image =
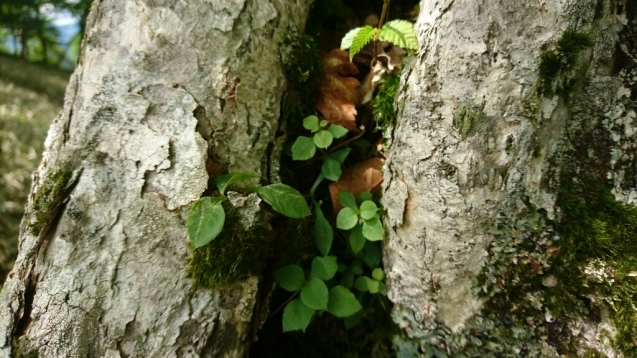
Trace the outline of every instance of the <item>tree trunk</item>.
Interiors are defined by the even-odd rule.
[[[633,356],[637,342],[635,278],[637,271],[634,251],[617,249],[635,247],[634,224],[636,183],[634,138],[637,62],[637,6],[633,0],[592,1],[423,0],[416,28],[423,47],[403,73],[404,90],[397,99],[398,117],[385,170],[384,197],[389,235],[384,256],[395,320],[421,348],[431,354],[437,350],[456,356],[551,356],[597,352],[607,356]],[[609,207],[624,216],[616,226],[628,236],[610,232],[614,214],[605,214]],[[573,224],[593,228],[571,236]],[[586,284],[579,293],[571,288],[579,283]],[[596,231],[607,231],[605,238],[594,237]],[[565,281],[566,271],[578,273]]]
[[[38,352],[40,357],[150,357],[241,356],[246,348],[245,341],[259,279],[250,276],[226,290],[197,289],[185,274],[189,253],[185,221],[190,206],[206,190],[210,174],[245,171],[261,173],[263,181],[276,180],[275,169],[283,138],[277,138],[280,99],[285,86],[279,46],[290,33],[303,30],[310,1],[215,0],[179,1],[97,0],[93,5],[78,66],[68,87],[64,110],[49,130],[43,162],[34,177],[34,184],[21,230],[19,256],[0,296],[0,357]]]

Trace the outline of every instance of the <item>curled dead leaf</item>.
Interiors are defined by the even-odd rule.
[[[356,197],[365,192],[380,193],[383,179],[382,168],[384,161],[380,158],[370,158],[351,167],[343,170],[342,174],[338,181],[334,182],[329,185],[329,189],[334,211],[336,214],[342,207],[338,199],[338,192],[342,190],[351,192]]]
[[[348,53],[339,49],[335,49],[323,57],[323,70],[324,76],[319,89],[320,94],[315,106],[330,123],[340,125],[351,131],[358,132],[356,121],[357,112],[355,107],[359,101],[359,92],[360,82],[355,78],[350,76],[358,74],[358,69],[354,64],[349,61]]]

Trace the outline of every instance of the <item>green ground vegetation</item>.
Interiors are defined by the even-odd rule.
[[[0,283],[4,282],[6,275],[12,266],[17,252],[17,240],[20,221],[24,212],[24,208],[31,184],[31,175],[39,163],[47,130],[52,120],[61,110],[60,104],[61,96],[53,93],[63,93],[68,77],[60,72],[12,58],[7,58],[3,56],[0,60]],[[47,88],[48,93],[40,93],[35,89]],[[20,84],[28,84],[26,88]]]

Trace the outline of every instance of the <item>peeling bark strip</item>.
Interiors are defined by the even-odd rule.
[[[634,0],[603,0],[516,1],[510,0],[423,0],[417,26],[423,48],[403,75],[407,87],[398,99],[398,122],[386,167],[384,204],[388,211],[389,238],[384,251],[390,298],[396,304],[395,319],[422,348],[474,355],[489,349],[492,355],[553,356],[572,348],[582,355],[590,348],[609,356],[622,356],[618,343],[611,340],[616,333],[612,310],[593,299],[586,309],[597,314],[568,313],[555,318],[541,294],[558,283],[545,272],[552,269],[533,259],[525,263],[543,283],[527,291],[509,292],[511,298],[519,294],[527,305],[500,312],[494,321],[487,308],[492,302],[477,295],[477,276],[483,269],[490,273],[493,257],[488,254],[489,247],[508,247],[503,238],[510,237],[516,251],[526,242],[545,248],[547,256],[563,257],[555,249],[563,244],[556,238],[563,212],[555,199],[565,180],[577,179],[577,173],[592,173],[622,203],[637,205],[634,146],[637,51],[635,32],[637,12]],[[540,98],[537,89],[540,61],[549,57],[577,61],[554,69],[551,80],[557,96]],[[571,40],[575,31],[593,36],[594,46],[570,46],[563,37],[569,28]],[[493,332],[520,328],[506,346],[499,346]],[[634,320],[623,343],[631,346],[637,337]],[[513,322],[514,310],[530,314],[532,321]],[[574,58],[565,58],[564,51],[572,51]],[[585,160],[572,156],[575,147],[580,155]],[[529,337],[529,327],[539,327]],[[535,299],[538,307],[528,304]]]
[[[256,0],[198,0],[186,1],[96,0],[90,17],[79,63],[69,85],[63,113],[55,121],[47,137],[45,158],[35,177],[34,185],[21,231],[19,256],[0,296],[0,357],[10,357],[12,348],[18,353],[39,352],[39,357],[112,357],[241,356],[252,312],[258,280],[253,276],[224,292],[194,288],[185,274],[188,255],[185,219],[190,204],[205,191],[209,177],[206,167],[222,171],[268,173],[267,163],[277,164],[279,158],[267,158],[266,149],[275,145],[281,97],[285,84],[278,47],[290,32],[302,31],[310,1]],[[77,174],[72,188],[61,172]]]

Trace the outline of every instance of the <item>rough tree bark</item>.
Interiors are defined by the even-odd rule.
[[[636,3],[631,0],[591,1],[423,0],[417,25],[422,48],[403,75],[405,89],[398,97],[398,120],[386,165],[383,202],[387,210],[388,235],[384,255],[390,298],[396,305],[394,318],[424,350],[432,346],[446,352],[472,352],[463,334],[488,338],[477,345],[494,342],[490,355],[501,356],[507,354],[556,356],[556,341],[571,342],[580,355],[592,348],[608,356],[622,355],[610,342],[616,331],[613,320],[608,321],[608,305],[596,303],[601,315],[571,314],[553,318],[536,286],[520,294],[539,298],[528,319],[518,328],[524,330],[535,324],[540,327],[532,339],[508,340],[489,336],[491,331],[511,324],[512,311],[501,311],[497,317],[487,311],[490,301],[476,294],[476,277],[494,264],[488,252],[490,245],[502,246],[507,235],[521,240],[510,248],[509,261],[512,267],[517,250],[523,250],[524,240],[537,241],[550,234],[556,246],[561,246],[555,227],[563,215],[556,201],[561,176],[587,172],[604,179],[604,186],[626,205],[635,205],[634,139],[636,87]],[[578,52],[567,77],[575,79],[569,93],[537,95],[543,80],[538,70],[543,54],[554,50],[567,30],[590,35],[595,44]],[[550,225],[532,232],[523,228],[531,210]],[[560,283],[548,275],[547,265],[543,280],[545,289]],[[592,160],[575,161],[572,153],[579,150]],[[560,335],[550,330],[559,325]],[[517,304],[531,305],[532,299]],[[528,307],[515,307],[520,312]]]
[[[281,43],[293,32],[303,31],[310,1],[212,0],[180,1],[98,0],[93,3],[80,59],[67,91],[64,109],[49,131],[43,161],[34,178],[34,185],[21,231],[19,256],[0,296],[0,357],[21,354],[38,352],[40,357],[149,357],[242,356],[259,280],[253,276],[223,292],[193,288],[193,281],[185,277],[189,254],[185,218],[191,203],[202,195],[208,184],[208,171],[248,171],[261,173],[268,182],[278,159],[281,138],[277,140],[279,105],[285,85],[280,52]]]

